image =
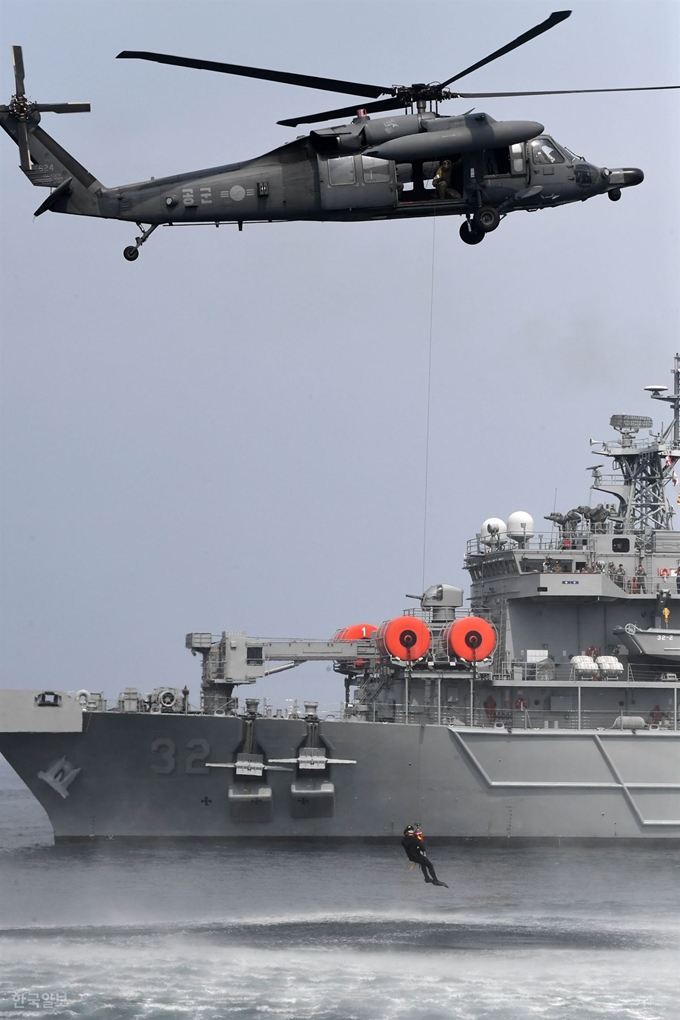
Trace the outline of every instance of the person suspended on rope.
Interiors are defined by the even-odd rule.
[[[448,888],[447,884],[438,880],[433,865],[427,856],[421,829],[409,824],[405,829],[402,845],[410,861],[421,868],[425,882]]]

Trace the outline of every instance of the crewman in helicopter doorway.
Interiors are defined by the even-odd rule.
[[[449,159],[443,159],[439,164],[432,180],[438,199],[460,200],[463,195],[452,185],[452,177],[461,167],[462,161],[460,156],[456,156],[453,160]]]
[[[448,884],[438,880],[433,866],[427,855],[422,831],[419,826],[409,824],[405,829],[402,844],[409,860],[414,864],[420,866],[425,882],[437,886],[448,888]]]

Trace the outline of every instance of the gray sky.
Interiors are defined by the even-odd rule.
[[[478,248],[460,243],[457,218],[431,223],[309,224],[158,230],[133,265],[120,254],[137,233],[135,225],[33,213],[47,192],[32,188],[18,169],[17,149],[0,137],[2,243],[2,686],[103,690],[112,698],[123,686],[189,685],[198,702],[199,663],[182,648],[188,630],[241,629],[254,636],[329,637],[340,625],[395,617],[422,584],[427,375],[433,241],[435,252],[429,480],[425,579],[468,585],[461,566],[465,545],[485,518],[527,509],[539,523],[555,504],[563,511],[588,499],[589,437],[605,438],[611,413],[657,413],[641,390],[649,382],[667,383],[678,340],[678,92],[478,100],[495,119],[537,119],[560,141],[602,167],[640,166],[647,177],[615,204],[604,198],[533,215],[513,214]],[[44,127],[108,186],[255,157],[295,136],[275,121],[346,101],[332,94],[114,58],[122,48],[144,49],[386,84],[445,79],[547,17],[554,5],[542,3],[260,2],[4,2],[0,77],[5,103],[13,87],[9,46],[23,44],[29,97],[43,102],[91,101],[91,115],[44,118]],[[615,87],[677,84],[680,8],[676,2],[577,2],[567,23],[465,79],[469,91]],[[248,691],[282,704],[289,697],[315,696],[325,705],[342,698],[342,680],[321,666],[276,676]],[[465,102],[449,102],[442,112],[463,112]]]

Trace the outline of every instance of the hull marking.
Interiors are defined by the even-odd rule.
[[[65,756],[50,765],[48,770],[38,772],[38,777],[45,782],[64,798],[69,796],[68,788],[80,772],[81,768],[74,768],[67,760]]]

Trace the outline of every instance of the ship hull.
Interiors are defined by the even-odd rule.
[[[592,839],[680,839],[680,732],[667,730],[627,732],[600,731],[479,729],[325,720],[319,727],[328,755],[355,763],[328,766],[325,772],[266,771],[262,778],[239,779],[232,768],[208,768],[208,764],[232,763],[242,738],[242,719],[194,714],[162,715],[85,712],[81,732],[1,733],[0,750],[47,812],[57,840],[178,838],[251,839],[394,839],[409,821],[420,820],[430,838],[499,840]],[[256,719],[254,736],[267,761],[296,756],[307,732],[303,719]]]

